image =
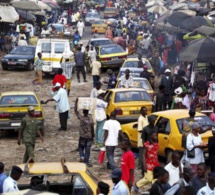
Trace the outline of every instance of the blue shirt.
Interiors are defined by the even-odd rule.
[[[109,79],[108,83],[110,83],[114,85],[115,86],[108,85],[108,87],[106,88],[110,89],[115,88],[116,82],[116,78],[115,74],[114,74],[110,76]]]
[[[4,181],[7,177],[8,176],[4,173],[1,173],[0,176],[0,194],[3,193],[3,185]]]

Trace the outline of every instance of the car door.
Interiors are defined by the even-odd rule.
[[[132,126],[131,130],[129,132],[129,138],[132,145],[132,147],[137,147],[137,142],[138,130],[137,132],[138,123],[134,123]]]
[[[113,111],[111,107],[112,103],[113,96],[113,92],[110,91],[106,94],[105,99],[108,104],[108,105],[106,109],[106,113],[109,117],[111,115],[109,114]]]
[[[167,147],[169,142],[170,128],[170,121],[169,119],[164,117],[161,117],[157,120],[156,125],[158,128],[158,133],[159,149],[159,154],[161,155],[165,155],[165,150]]]

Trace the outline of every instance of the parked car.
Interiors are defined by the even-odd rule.
[[[85,21],[85,25],[88,26],[86,25],[90,25],[95,21],[101,20],[100,19],[100,14],[99,16],[98,12],[89,12],[86,14]]]
[[[120,67],[123,63],[127,56],[127,52],[123,50],[123,48],[117,44],[111,44],[109,45],[103,45],[98,47],[97,52],[99,60],[101,63],[103,68],[116,67]]]
[[[188,115],[189,110],[177,109],[173,110],[170,110],[158,112],[155,112],[150,115],[155,116],[156,119],[155,124],[158,128],[159,153],[160,156],[164,156],[169,161],[170,161],[172,152],[174,151],[178,151],[182,154],[184,152],[184,148],[182,148],[182,132],[188,122],[189,114]],[[203,114],[197,112],[194,119],[201,125],[202,130],[200,133],[203,141],[206,143],[208,142],[208,138],[212,136],[211,128],[215,126],[215,122],[211,121],[209,117]],[[135,123],[129,123],[121,126],[123,131],[126,136],[130,141],[132,147],[137,148],[137,122],[133,122]],[[208,155],[208,154],[207,150],[205,150],[205,156],[207,159]]]
[[[148,111],[147,114],[150,114],[152,109],[153,103],[153,102],[150,96],[145,90],[138,88],[117,88],[113,89],[109,89],[106,94],[105,99],[108,103],[108,105],[106,109],[106,113],[109,118],[111,112],[115,110],[117,111],[117,115],[116,119],[120,122],[123,123],[127,123],[133,121],[137,121],[138,118],[140,113],[140,109],[143,105],[144,106],[146,107]]]
[[[93,44],[95,48],[96,48],[103,45],[109,45],[113,43],[109,40],[111,39],[105,38],[93,38],[89,40],[87,45],[89,45]]]
[[[104,10],[104,18],[117,18],[119,16],[119,12],[117,8],[113,7],[106,7]]]
[[[36,47],[34,46],[17,46],[8,54],[3,57],[1,61],[2,69],[5,70],[12,68],[23,68],[27,70],[33,70],[34,66],[34,59]]]
[[[91,28],[91,32],[94,33],[96,29],[98,33],[105,33],[107,28],[107,25],[104,20],[100,20],[98,21],[94,21],[92,24]]]
[[[34,92],[14,91],[10,91],[12,92],[2,92],[0,95],[0,129],[3,130],[16,130],[20,127],[22,118],[27,115],[27,110],[29,106],[33,106],[35,110],[34,115],[38,123],[38,126],[41,131],[41,132],[44,136],[44,114],[43,109],[38,98]]]

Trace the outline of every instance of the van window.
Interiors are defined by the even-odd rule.
[[[65,43],[55,43],[55,53],[63,53],[65,50]]]
[[[42,43],[41,50],[42,53],[51,53],[51,43]]]

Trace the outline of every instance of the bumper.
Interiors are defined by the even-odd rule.
[[[120,122],[122,124],[131,123],[129,122],[134,122],[138,121],[138,117],[140,116],[116,116],[116,120]]]
[[[13,62],[13,64],[9,64],[6,62],[2,62],[2,66],[4,67],[11,68],[24,68],[30,63],[26,61],[22,61],[24,62]]]
[[[59,68],[57,67],[53,68],[52,66],[48,66],[44,65],[43,68],[43,72],[46,73],[55,73],[53,74],[57,73],[57,72],[60,67]]]
[[[124,59],[120,59],[122,60],[109,61],[105,62],[101,62],[103,68],[116,67],[121,67],[124,61]]]
[[[10,130],[14,129],[12,130],[16,129],[15,130],[20,128],[21,122],[21,120],[6,120],[8,121],[4,120],[6,121],[1,120],[0,123],[0,130]],[[39,129],[43,129],[44,127],[44,119],[40,119],[42,120],[37,120],[38,127]]]

